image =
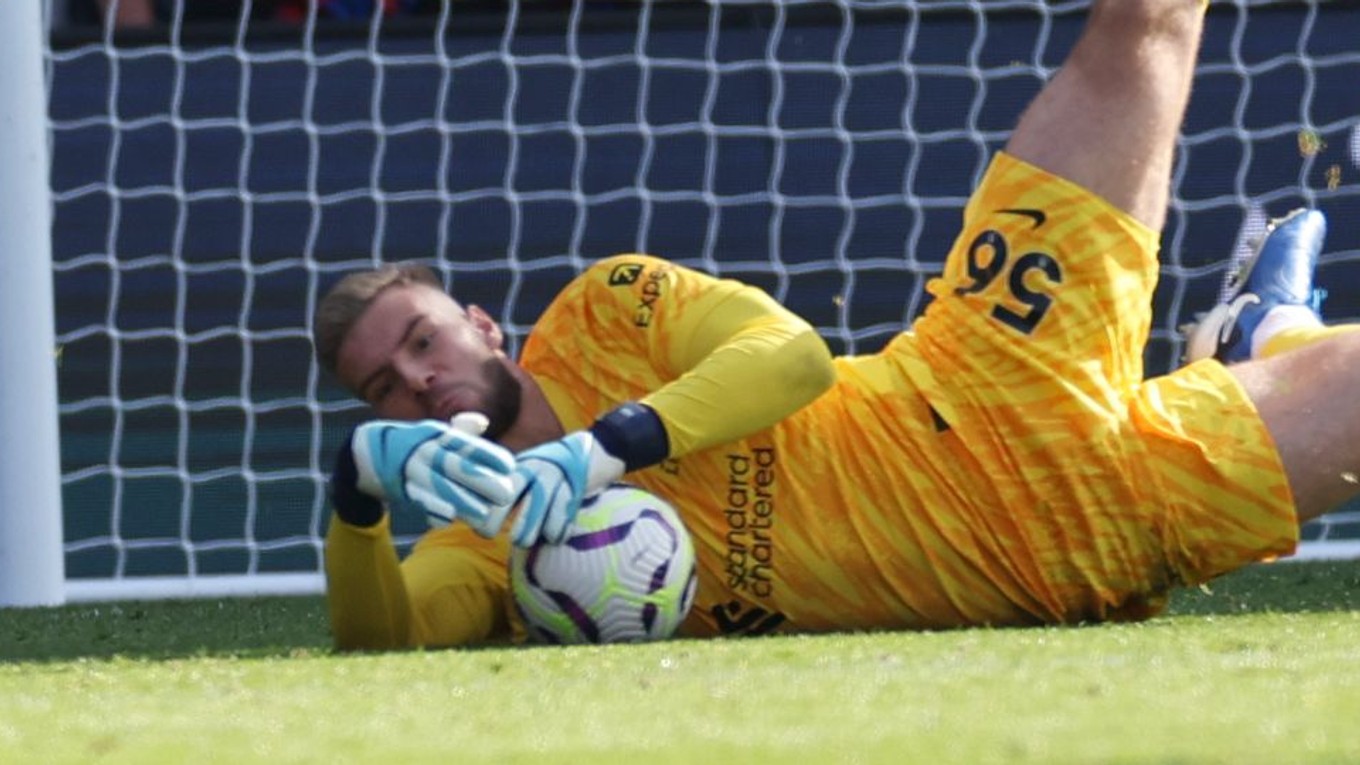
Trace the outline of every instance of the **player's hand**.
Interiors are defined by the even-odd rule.
[[[479,436],[481,428],[455,417],[455,425],[432,420],[416,422],[377,420],[360,425],[354,432],[351,447],[358,474],[358,490],[388,503],[391,508],[421,513],[433,527],[443,526],[460,519],[485,536],[493,536],[500,529],[520,488],[514,481],[516,460],[508,450]]]
[[[579,431],[562,438],[527,450],[517,455],[518,467],[515,472],[515,484],[519,491],[519,511],[511,530],[511,540],[516,546],[529,547],[541,539],[550,544],[560,543],[565,539],[584,499],[597,493],[621,477],[625,470],[624,462],[606,451],[589,431]]]

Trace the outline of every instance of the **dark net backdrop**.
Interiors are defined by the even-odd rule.
[[[874,351],[924,307],[923,287],[951,245],[968,192],[1047,73],[1059,64],[1079,29],[1080,12],[882,9],[809,4],[786,9],[602,3],[574,14],[555,4],[457,10],[442,28],[438,17],[392,20],[377,34],[365,24],[187,26],[177,35],[120,36],[114,45],[76,28],[54,37],[50,63],[57,312],[68,576],[90,577],[318,570],[330,452],[363,411],[312,365],[306,329],[317,295],[343,271],[380,261],[423,259],[437,265],[461,298],[488,307],[519,340],[554,292],[587,262],[612,253],[642,250],[762,285],[819,327],[837,352]],[[1360,201],[1354,127],[1360,107],[1357,6],[1341,2],[1214,9],[1175,179],[1147,371],[1167,372],[1182,350],[1173,327],[1213,301],[1243,230],[1305,202],[1324,208],[1334,224],[1322,270],[1329,319],[1360,315]],[[398,519],[403,535],[419,532],[418,520]]]

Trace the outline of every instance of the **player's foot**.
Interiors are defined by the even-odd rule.
[[[1253,335],[1267,313],[1279,306],[1303,306],[1317,315],[1326,292],[1312,286],[1316,264],[1326,233],[1326,218],[1320,211],[1301,208],[1270,222],[1254,253],[1243,264],[1228,286],[1225,299],[1196,321],[1181,328],[1187,341],[1186,360],[1191,362],[1210,357],[1229,364],[1251,358]]]

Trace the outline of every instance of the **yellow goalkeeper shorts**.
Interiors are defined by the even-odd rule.
[[[1217,361],[1197,364],[1144,383],[1143,358],[1158,270],[1157,234],[1086,190],[1004,154],[997,157],[966,211],[964,226],[941,275],[928,286],[935,299],[914,330],[922,364],[907,364],[942,421],[947,449],[957,457],[942,469],[969,507],[942,506],[938,512],[967,512],[1017,546],[1029,584],[1057,620],[1136,617],[1156,610],[1170,585],[1197,583],[1246,563],[1291,552],[1298,538],[1292,496],[1270,435],[1237,380]]]

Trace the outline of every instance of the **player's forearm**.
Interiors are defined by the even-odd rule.
[[[815,400],[834,382],[834,368],[827,347],[815,330],[804,322],[776,314],[764,320],[750,324],[709,353],[680,378],[643,399],[643,403],[653,408],[665,423],[670,442],[670,457],[680,455],[735,440],[774,424]]]
[[[834,383],[835,373],[830,353],[814,328],[760,289],[634,253],[602,260],[558,298],[525,347],[531,368],[541,358],[557,365],[572,363],[560,350],[574,331],[593,325],[596,338],[619,338],[600,347],[606,365],[612,353],[640,355],[667,382],[639,398],[642,405],[626,404],[605,414],[590,429],[609,454],[624,462],[629,471],[747,436],[772,425],[809,404]]]
[[[410,605],[385,515],[377,525],[362,528],[348,524],[333,516],[325,539],[325,566],[328,608],[335,646],[340,650],[381,650],[408,647],[410,639]]]

